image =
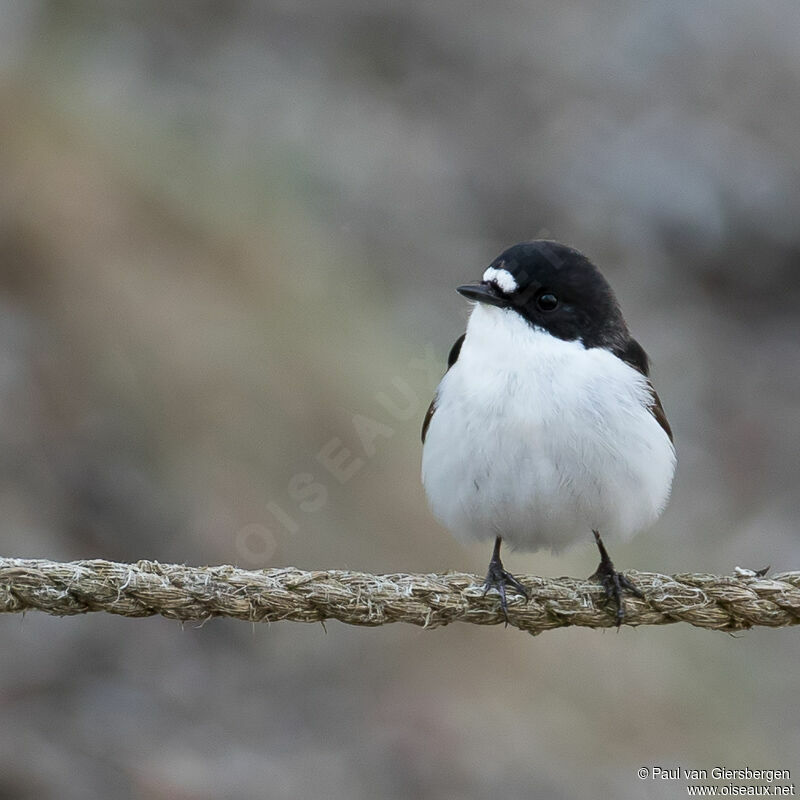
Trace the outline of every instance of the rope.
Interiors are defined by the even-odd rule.
[[[319,623],[332,618],[351,625],[374,626],[400,622],[431,628],[459,621],[486,626],[504,623],[497,596],[492,592],[483,597],[482,579],[470,574],[372,574],[334,570],[304,571],[293,567],[250,571],[231,566],[194,567],[145,561],[130,564],[91,560],[62,563],[45,560],[0,558],[0,614],[36,610],[58,616],[100,611],[130,617],[160,616],[183,621],[203,621],[213,617],[227,617],[254,622],[294,621]],[[770,578],[739,568],[733,577],[704,574],[665,575],[632,571],[626,574],[645,593],[645,599],[625,597],[625,624],[633,626],[666,624],[682,621],[698,627],[734,632],[754,626],[781,627],[800,623],[800,571],[785,572]],[[614,626],[614,612],[599,584],[590,580],[520,576],[531,596],[528,602],[512,593],[509,597],[509,624],[532,634],[567,626],[606,628]]]

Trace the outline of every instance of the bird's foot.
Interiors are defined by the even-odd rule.
[[[606,559],[601,561],[596,572],[589,578],[598,580],[602,585],[608,600],[613,601],[616,607],[615,622],[617,629],[621,626],[624,620],[625,614],[623,595],[625,591],[639,598],[644,598],[644,594],[621,572],[616,571],[613,564],[610,560]]]
[[[500,603],[507,628],[509,623],[506,590],[509,587],[529,601],[529,596],[528,592],[521,582],[510,573],[504,569],[503,565],[499,558],[494,556],[490,562],[486,578],[484,584],[484,595],[492,588],[496,590],[500,597]]]
[[[615,625],[619,629],[624,620],[625,614],[623,596],[623,592],[627,591],[635,596],[643,599],[644,595],[623,573],[616,571],[614,565],[609,556],[598,531],[594,529],[593,534],[601,556],[601,560],[596,572],[589,578],[598,580],[603,587],[608,600],[613,600],[616,606]]]

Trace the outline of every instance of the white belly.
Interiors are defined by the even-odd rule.
[[[479,305],[474,308],[459,359],[439,385],[436,411],[430,423],[423,451],[422,478],[434,514],[460,539],[489,539],[501,535],[506,543],[523,549],[560,548],[576,540],[588,540],[591,530],[626,537],[649,525],[659,516],[669,496],[676,458],[669,438],[647,408],[651,396],[645,377],[603,349],[585,349],[580,342],[566,342],[534,329],[514,312]]]

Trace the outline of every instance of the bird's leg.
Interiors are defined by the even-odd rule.
[[[528,600],[529,596],[524,586],[511,574],[505,570],[500,557],[501,538],[497,536],[484,585],[484,596],[490,588],[496,589],[500,596],[500,602],[507,627],[508,621],[506,587],[509,586]]]
[[[596,571],[590,578],[599,580],[605,591],[607,599],[613,600],[616,606],[616,627],[620,627],[624,619],[625,614],[623,600],[623,591],[627,591],[640,598],[644,598],[644,594],[621,572],[616,571],[597,530],[593,532],[601,557],[600,563]]]

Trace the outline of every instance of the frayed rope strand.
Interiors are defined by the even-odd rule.
[[[71,615],[99,611],[130,617],[162,616],[183,621],[200,621],[215,617],[228,617],[253,622],[321,622],[332,618],[351,625],[376,626],[400,621],[431,629],[457,621],[492,626],[504,623],[496,594],[483,595],[482,578],[464,573],[379,575],[339,570],[302,570],[294,568],[245,570],[232,566],[193,567],[145,561],[130,564],[91,560],[63,563],[40,559],[0,558],[0,613],[16,613],[36,610],[55,615]],[[800,570],[766,577],[738,568],[736,575],[680,574],[672,576],[632,571],[626,574],[644,592],[645,598],[625,597],[625,624],[633,626],[667,624],[682,621],[698,627],[732,632],[756,626],[779,627],[800,624]],[[519,576],[531,595],[528,602],[514,594],[509,596],[509,624],[532,634],[567,626],[606,628],[614,626],[614,611],[597,582],[578,579]]]

